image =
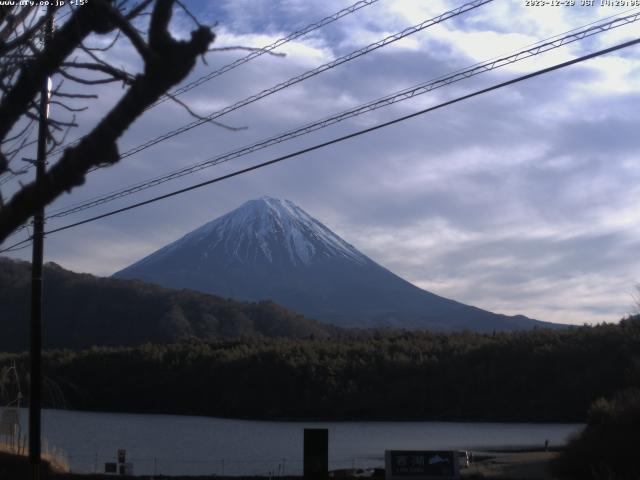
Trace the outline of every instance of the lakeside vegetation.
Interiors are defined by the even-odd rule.
[[[589,412],[588,423],[583,432],[571,439],[566,448],[552,463],[552,471],[559,478],[565,480],[598,480],[602,479],[623,480],[637,480],[640,476],[640,466],[638,462],[637,450],[640,443],[640,388],[629,388],[618,392],[611,399],[599,398],[593,403]]]
[[[640,317],[633,317],[614,325],[493,334],[408,332],[362,332],[326,339],[251,338],[222,342],[190,341],[167,345],[148,344],[129,348],[95,347],[81,351],[59,350],[45,353],[45,394],[48,407],[107,411],[186,414],[242,418],[299,419],[393,419],[584,422],[593,399],[612,396],[618,391],[640,385]],[[1,354],[0,369],[15,361],[20,371],[27,372],[27,354]]]

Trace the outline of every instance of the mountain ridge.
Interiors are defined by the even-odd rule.
[[[521,316],[507,316],[490,312],[452,300],[418,288],[372,260],[291,201],[262,197],[246,202],[234,210],[207,223],[115,274],[115,278],[135,278],[156,283],[171,288],[186,288],[247,301],[269,299],[312,318],[343,327],[376,328],[383,327],[443,330],[470,329],[478,331],[509,330],[556,325]]]
[[[44,349],[80,349],[95,346],[133,346],[149,343],[173,343],[195,338],[206,341],[224,340],[248,337],[325,338],[340,333],[339,329],[304,317],[272,302],[238,302],[195,291],[171,289],[134,280],[113,279],[72,272],[50,262],[44,265],[43,283],[44,329]],[[0,257],[0,307],[0,351],[20,351],[28,348],[29,334],[28,310],[29,304],[31,263]]]

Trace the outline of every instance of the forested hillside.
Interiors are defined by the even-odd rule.
[[[136,346],[147,342],[170,343],[191,338],[210,340],[249,336],[288,337],[328,336],[338,329],[306,318],[271,302],[240,302],[187,290],[173,290],[137,281],[105,278],[71,272],[51,263],[44,267],[44,348],[60,348],[83,349],[93,345],[110,346]],[[0,258],[0,351],[22,351],[28,347],[30,272],[30,263]]]
[[[617,325],[492,334],[462,333],[440,334],[421,332],[376,332],[325,339],[269,339],[212,343],[193,341],[172,345],[146,345],[134,348],[94,348],[80,352],[54,351],[46,355],[46,386],[49,406],[114,411],[173,413],[255,418],[394,419],[451,419],[516,421],[584,421],[590,404],[596,397],[609,396],[622,389],[640,385],[640,318],[630,318]],[[0,366],[15,360],[22,371],[26,371],[26,355],[3,355],[0,360]]]

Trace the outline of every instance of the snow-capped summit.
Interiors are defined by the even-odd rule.
[[[159,256],[177,249],[189,246],[198,246],[203,257],[207,258],[210,251],[221,249],[228,257],[242,263],[267,262],[289,262],[293,265],[309,264],[320,261],[326,257],[341,257],[359,263],[366,263],[369,259],[291,201],[277,199],[265,196],[255,200],[250,200],[231,212],[208,223],[156,253]]]
[[[187,288],[241,300],[258,300],[269,299],[313,318],[345,326],[394,326],[404,328],[426,328],[442,330],[467,328],[484,331],[524,328],[542,323],[522,317],[510,317],[499,315],[453,301],[420,289],[374,262],[291,201],[263,197],[248,201],[232,211],[206,224],[119,272],[115,276],[125,278],[135,278],[174,288]]]

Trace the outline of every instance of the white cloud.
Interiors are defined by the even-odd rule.
[[[614,321],[630,310],[630,291],[639,278],[640,261],[635,258],[640,237],[638,146],[639,54],[628,50],[446,108],[387,129],[270,168],[47,239],[47,257],[67,267],[102,274],[111,273],[250,198],[266,194],[292,199],[384,266],[420,286],[438,294],[495,311],[571,323]],[[92,176],[86,185],[57,203],[68,204],[193,163],[469,65],[499,55],[614,13],[612,9],[524,8],[520,2],[498,1],[353,61],[220,119],[226,123],[251,127],[235,134],[210,125],[202,126]],[[212,112],[355,49],[456,6],[459,2],[378,1],[377,3],[284,47],[284,59],[265,55],[186,94],[183,98],[200,113]],[[220,167],[208,170],[112,205],[119,206],[334,137],[578,55],[630,37],[639,28],[635,24],[541,56],[354,119]],[[263,46],[312,21],[345,7],[345,3],[233,1],[202,6],[203,17],[221,20],[217,45]],[[180,107],[168,103],[144,115],[121,142],[124,150],[191,120]],[[209,54],[209,65],[198,65],[189,81],[246,54],[240,51]],[[108,108],[121,92],[114,88],[105,93],[91,115]],[[116,62],[130,62],[136,56],[131,52],[115,51]],[[68,220],[84,219],[86,214],[69,216]]]

